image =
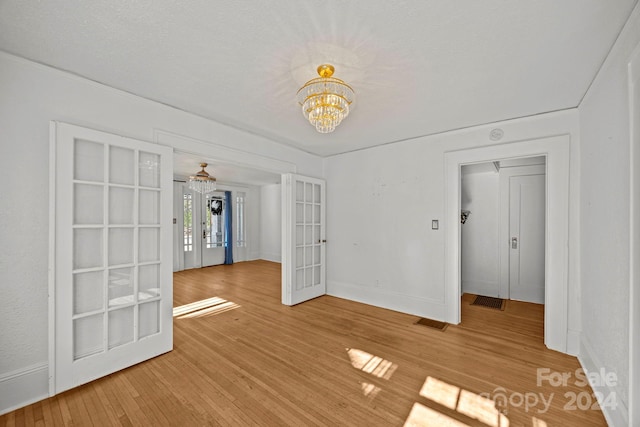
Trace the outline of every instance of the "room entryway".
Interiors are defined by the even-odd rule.
[[[545,156],[504,160],[462,166],[461,207],[461,293],[544,304],[545,276],[545,229],[546,187]]]

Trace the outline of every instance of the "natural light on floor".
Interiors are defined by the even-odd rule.
[[[241,307],[241,306],[237,304],[218,297],[214,297],[173,308],[173,317],[180,319],[195,318],[215,315]]]
[[[387,360],[358,349],[348,348],[346,349],[353,367],[367,373],[373,375],[378,378],[389,379],[393,374],[397,368],[397,365]]]
[[[389,380],[397,368],[397,365],[380,357],[376,356],[362,350],[351,348],[346,348],[349,359],[353,367],[366,373],[382,379]],[[374,384],[367,382],[362,382],[361,387],[363,395],[371,399],[375,398],[377,394],[381,391],[381,388]]]
[[[497,409],[494,401],[435,378],[428,376],[420,391],[420,396],[466,416],[477,420],[490,427],[509,427],[509,419]],[[419,403],[415,403],[404,426],[450,426],[455,427],[468,425]]]

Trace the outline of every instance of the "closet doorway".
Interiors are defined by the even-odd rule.
[[[544,156],[496,161],[462,166],[461,207],[461,286],[464,293],[544,304],[545,278],[545,214],[546,160]]]

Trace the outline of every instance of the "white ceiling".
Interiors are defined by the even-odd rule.
[[[275,140],[323,156],[496,121],[575,107],[584,95],[635,4],[637,0],[483,0],[386,0],[318,1],[288,0],[258,1],[166,0],[162,1],[46,0],[0,0],[0,49],[33,60]],[[314,77],[317,65],[328,62],[336,66],[335,76],[347,81],[356,91],[356,105],[349,117],[332,134],[319,134],[305,121],[295,100],[296,91],[305,81]]]

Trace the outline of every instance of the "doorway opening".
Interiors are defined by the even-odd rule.
[[[455,325],[461,322],[461,226],[460,222],[461,208],[461,169],[463,165],[518,158],[544,156],[546,160],[545,230],[544,343],[548,348],[567,353],[569,298],[569,261],[568,252],[569,230],[570,135],[560,135],[550,137],[454,151],[445,153],[445,220],[444,224],[445,242],[445,293],[444,304],[446,321]]]
[[[207,156],[174,151],[174,267],[175,271],[262,259],[274,262],[281,262],[280,230],[282,219],[280,205],[280,188],[281,174],[218,161]],[[208,171],[217,179],[217,187],[215,191],[203,194],[190,189],[188,185],[188,177],[194,173],[201,162],[209,163]],[[228,254],[231,247],[231,258]]]
[[[513,323],[530,323],[526,328],[514,324],[514,333],[530,333],[542,342],[544,329],[543,323],[545,283],[546,156],[530,157],[496,160],[490,162],[466,164],[461,166],[460,218],[461,256],[461,305],[476,305],[472,308],[464,307],[461,311],[463,323],[466,316],[482,315],[477,306],[493,308],[491,316],[513,316]]]

